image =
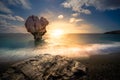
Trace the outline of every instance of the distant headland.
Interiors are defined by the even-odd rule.
[[[113,31],[106,32],[103,34],[120,34],[120,30],[115,30]]]

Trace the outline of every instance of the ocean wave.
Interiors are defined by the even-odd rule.
[[[25,59],[31,57],[41,54],[46,54],[59,55],[69,57],[88,57],[92,55],[102,54],[106,54],[111,53],[120,52],[120,43],[119,43],[115,42],[117,43],[107,44],[95,44],[79,45],[73,45],[69,46],[65,45],[48,45],[43,47],[39,47],[38,45],[38,47],[30,48],[21,48],[15,49],[1,48],[0,51],[0,62],[18,61],[19,60]]]

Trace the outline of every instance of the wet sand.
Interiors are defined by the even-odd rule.
[[[89,80],[120,80],[120,52],[116,53],[114,53],[103,55],[96,55],[92,56],[88,59],[78,59],[79,61],[88,67],[88,72]]]

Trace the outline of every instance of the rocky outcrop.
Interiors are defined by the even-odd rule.
[[[84,65],[77,61],[69,58],[58,56],[54,56],[46,54],[42,55],[40,55],[33,58],[31,58],[22,62],[12,65],[11,68],[9,68],[6,72],[1,75],[1,79],[0,80],[86,80],[87,76],[86,75],[86,67]]]
[[[115,30],[117,31],[113,31],[105,32],[105,34],[120,34],[120,30]]]
[[[29,32],[33,35],[35,40],[37,41],[42,39],[42,37],[46,32],[46,27],[49,23],[47,19],[43,17],[42,16],[39,20],[39,17],[32,15],[33,16],[29,16],[26,21],[25,24],[25,26],[28,32]]]

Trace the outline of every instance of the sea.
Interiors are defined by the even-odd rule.
[[[0,63],[16,61],[24,60],[25,59],[36,56],[42,54],[60,55],[63,56],[74,58],[88,58],[93,55],[102,55],[106,54],[115,53],[113,54],[120,52],[120,34],[67,34],[54,36],[50,35],[44,35],[42,40],[40,41],[34,41],[34,39],[32,35],[31,34],[13,33],[0,33]]]

